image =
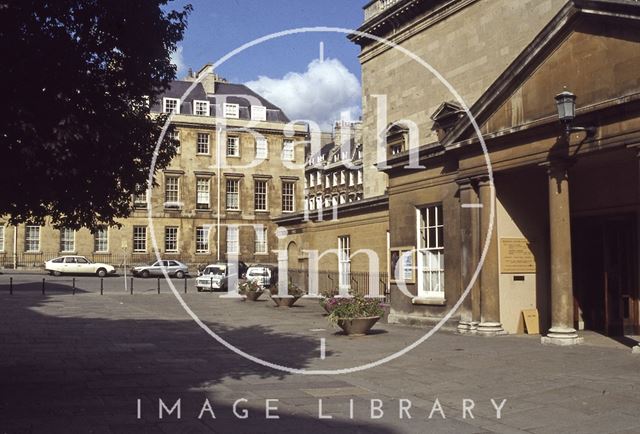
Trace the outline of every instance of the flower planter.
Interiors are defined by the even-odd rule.
[[[375,317],[353,318],[339,318],[337,321],[338,326],[343,330],[346,335],[353,336],[361,336],[366,335],[373,326],[381,317],[376,315]]]
[[[259,297],[263,294],[263,291],[249,291],[242,294],[246,296],[246,300],[251,301],[257,301]]]
[[[295,304],[295,303],[300,297],[296,296],[284,297],[275,296],[271,296],[272,301],[275,303],[276,307],[280,307],[289,308]]]

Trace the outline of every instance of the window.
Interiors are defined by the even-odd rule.
[[[226,155],[228,156],[232,156],[237,157],[240,155],[239,142],[239,137],[235,137],[231,136],[233,137],[227,137],[227,144]]]
[[[341,204],[345,204],[346,202],[346,197],[345,193],[341,193],[339,197],[339,203]]]
[[[356,176],[354,172],[349,172],[349,186],[354,186],[355,184],[355,178]]]
[[[227,226],[227,254],[239,254],[239,228],[236,226]]]
[[[210,137],[209,133],[198,133],[197,136],[197,154],[209,154],[210,152]]]
[[[256,226],[255,235],[255,246],[254,246],[256,254],[268,254],[267,247],[267,230],[264,226],[258,225],[260,226]]]
[[[315,210],[315,207],[316,201],[314,197],[310,197],[308,201],[307,209],[311,210]]]
[[[178,154],[181,150],[180,145],[180,141],[179,132],[177,129],[173,128],[173,129],[169,131],[168,135],[170,140],[175,143],[176,151]]]
[[[256,211],[268,211],[267,204],[267,181],[263,180],[254,180],[254,207]]]
[[[208,101],[198,100],[194,100],[193,103],[194,106],[193,111],[195,115],[202,116],[210,116],[210,106]]]
[[[337,186],[338,184],[338,176],[337,172],[333,172],[335,173],[332,173],[332,181],[333,186]]]
[[[345,172],[343,169],[340,173],[340,184],[342,185],[346,184],[346,179]]]
[[[287,212],[293,212],[295,209],[295,203],[294,199],[295,189],[295,184],[291,182],[283,182],[282,187],[282,211]]]
[[[251,120],[260,121],[266,121],[266,107],[262,106],[258,106],[252,105],[251,108]]]
[[[196,178],[196,209],[210,209],[210,178]]]
[[[240,205],[239,196],[239,179],[226,179],[226,206],[228,210],[239,210],[239,203]]]
[[[163,98],[163,112],[166,113],[172,113],[179,114],[180,112],[180,100],[176,98]]]
[[[256,140],[256,159],[266,159],[268,156],[268,142],[266,138],[259,138],[257,139]]]
[[[178,227],[172,226],[165,227],[164,242],[164,246],[165,252],[170,253],[178,253]]]
[[[134,207],[137,208],[142,209],[146,209],[147,207],[147,190],[143,193],[134,195]]]
[[[102,228],[104,229],[99,229],[95,232],[94,237],[94,251],[97,253],[101,253],[108,252],[108,228]]]
[[[339,271],[339,289],[350,288],[350,236],[339,236],[338,239],[338,249]]]
[[[294,161],[294,144],[293,140],[284,140],[283,144],[282,159],[282,160],[287,161]]]
[[[417,209],[417,243],[418,257],[417,261],[418,271],[418,295],[424,297],[444,299],[444,232],[442,206],[439,204],[423,208]]]
[[[322,184],[322,175],[323,174],[319,173],[317,175],[317,181],[316,185],[319,186],[323,185]]]
[[[311,186],[314,186],[315,184],[315,176],[312,172],[309,176],[309,180],[308,184]],[[306,182],[306,179],[305,180]]]
[[[25,226],[25,252],[38,252],[40,249],[40,226]]]
[[[179,177],[173,176],[167,176],[165,179],[165,208],[179,208]]]
[[[60,252],[75,252],[75,230],[67,228],[62,228],[60,231]]]
[[[210,228],[207,226],[196,227],[196,253],[209,253],[209,232]]]
[[[229,118],[238,119],[239,117],[239,106],[240,105],[236,104],[225,103],[224,106],[224,116],[225,118]]]
[[[0,226],[0,252],[4,252],[5,248],[5,226]]]
[[[329,175],[326,175],[325,178],[325,188],[330,188],[331,186],[331,180]]]
[[[146,252],[147,248],[147,230],[146,226],[133,226],[133,252]]]
[[[362,170],[358,170],[357,173],[357,184],[360,185],[363,183],[363,175]]]

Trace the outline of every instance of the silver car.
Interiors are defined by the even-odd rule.
[[[189,273],[187,265],[175,260],[164,260],[160,261],[157,261],[151,265],[134,267],[131,271],[134,276],[146,278],[152,276],[163,276],[162,268],[164,266],[168,275],[178,278],[183,278]]]

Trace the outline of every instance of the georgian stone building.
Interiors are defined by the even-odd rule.
[[[159,253],[166,259],[176,258],[191,264],[203,264],[226,259],[228,253],[239,255],[239,259],[246,262],[277,263],[273,249],[277,246],[273,218],[303,209],[304,145],[307,129],[305,125],[289,125],[289,120],[281,110],[243,85],[228,83],[212,73],[208,64],[196,74],[191,73],[185,80],[175,81],[155,105],[150,108],[152,112],[174,112],[172,120],[176,137],[180,143],[178,153],[167,168],[157,173],[157,186],[145,196],[133,198],[135,209],[130,218],[123,219],[121,228],[109,228],[94,234],[85,229],[77,231],[25,225],[14,227],[0,221],[0,263],[6,267],[19,266],[41,266],[43,261],[61,254],[78,254],[119,265],[123,263],[126,253],[128,264],[153,260],[152,231],[155,236]],[[185,92],[197,79],[197,84],[185,98]],[[147,222],[149,211],[153,218],[153,228]]]

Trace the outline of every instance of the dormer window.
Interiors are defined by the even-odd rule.
[[[393,156],[397,155],[407,150],[407,146],[409,130],[404,127],[399,125],[393,124],[388,128],[387,133],[387,139],[388,155]]]
[[[180,112],[180,99],[176,98],[165,98],[167,97],[163,98],[163,112],[166,113],[172,113],[179,114]]]
[[[238,119],[239,117],[239,104],[235,104],[225,103],[224,106],[224,117],[227,118],[234,119]]]
[[[436,132],[438,141],[442,141],[446,135],[455,125],[460,118],[464,116],[464,112],[461,106],[457,102],[449,101],[441,104],[431,117],[430,117],[433,122],[432,130]]]
[[[251,108],[251,120],[258,121],[266,121],[266,107],[262,106],[258,106],[252,105]]]
[[[210,106],[209,101],[199,100],[194,100],[193,103],[193,113],[198,116],[210,116]]]

